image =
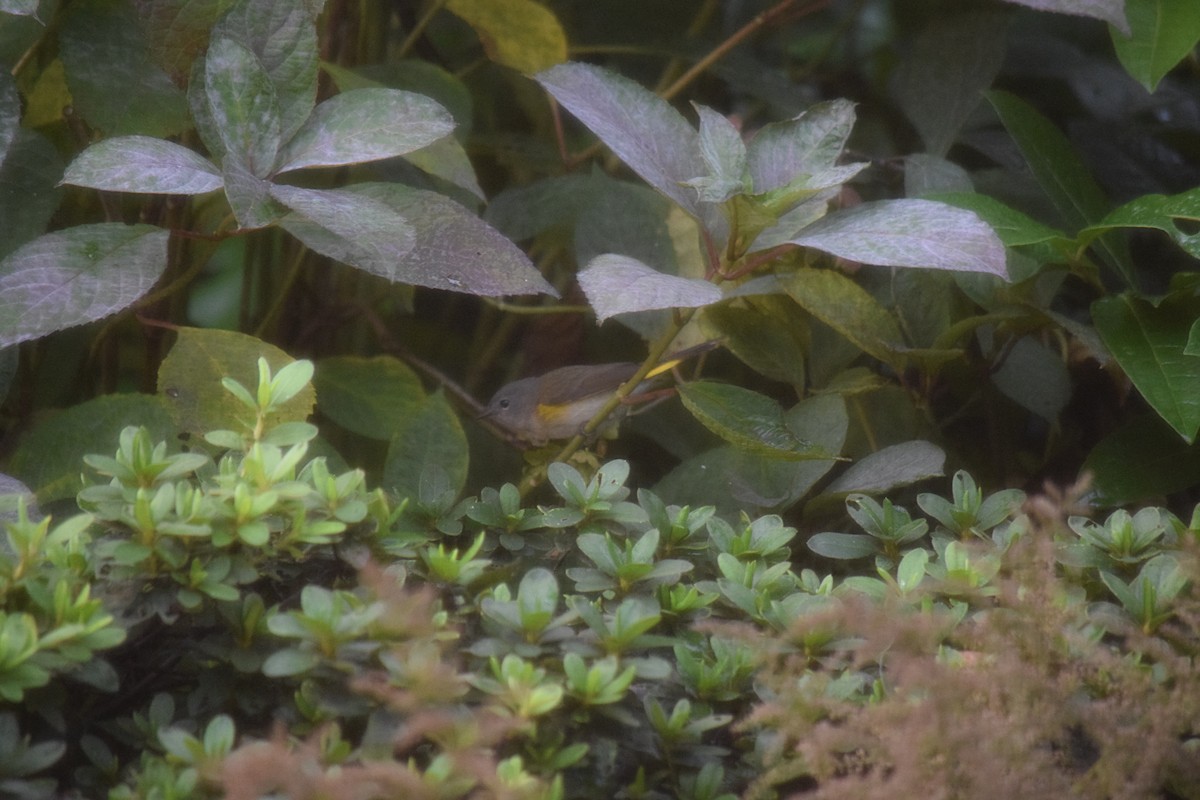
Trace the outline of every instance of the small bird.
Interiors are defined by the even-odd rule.
[[[618,388],[637,372],[639,365],[630,361],[604,364],[569,366],[556,369],[539,376],[517,380],[500,388],[491,399],[481,417],[492,420],[508,430],[518,438],[535,446],[541,446],[552,440],[568,439],[580,433]],[[680,351],[653,369],[633,391],[631,397],[643,395],[662,385],[662,377],[686,358],[714,348],[718,342],[706,342],[700,345]],[[628,406],[624,404],[613,413],[613,424],[628,413]]]

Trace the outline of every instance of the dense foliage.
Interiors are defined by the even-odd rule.
[[[755,796],[1198,796],[1195,561],[1200,430],[1197,263],[1200,252],[1200,8],[1182,0],[721,2],[470,0],[364,5],[316,0],[0,0],[0,451],[7,530],[0,548],[0,795],[149,797]],[[573,440],[520,450],[522,433],[479,418],[480,398],[508,381],[569,363],[641,362]],[[595,435],[669,352],[707,342],[671,398],[629,416],[615,441]]]

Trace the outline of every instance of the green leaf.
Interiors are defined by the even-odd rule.
[[[893,76],[893,92],[905,114],[920,134],[928,153],[942,157],[948,152],[963,125],[981,101],[983,92],[990,87],[1003,62],[1006,50],[1007,15],[993,11],[935,15],[927,27],[916,36]]]
[[[795,304],[785,297],[767,295],[759,297],[749,297],[704,308],[700,321],[706,336],[721,340],[723,346],[749,367],[768,378],[797,386],[804,386],[807,380],[805,368],[810,339],[807,320],[795,313]]]
[[[579,283],[600,322],[618,314],[660,309],[700,307],[721,301],[722,291],[709,281],[679,277],[662,273],[634,258],[610,253],[593,258],[578,276]]]
[[[71,497],[80,489],[80,475],[84,456],[91,453],[110,455],[116,451],[121,430],[129,425],[145,426],[155,441],[172,439],[176,430],[167,408],[160,398],[146,395],[127,394],[100,396],[45,418],[24,435],[11,459],[7,470],[37,492],[42,502]]]
[[[1191,327],[1200,314],[1200,300],[1187,294],[1170,296],[1156,306],[1136,296],[1125,294],[1099,299],[1091,308],[1096,328],[1111,353],[1146,400],[1189,444],[1200,430],[1200,356],[1187,355],[1185,351]]]
[[[837,457],[825,449],[800,439],[785,424],[782,410],[775,401],[763,395],[737,386],[706,381],[696,381],[681,384],[678,388],[681,399],[692,415],[711,431],[737,447],[766,457],[793,460],[825,459]]]
[[[230,38],[221,37],[211,42],[204,64],[204,81],[205,95],[214,130],[220,141],[222,155],[231,154],[255,176],[261,178],[271,174],[281,142],[281,113],[273,84],[265,69],[251,50]]]
[[[58,42],[71,94],[73,108],[94,127],[109,135],[137,134],[164,137],[180,133],[190,127],[185,96],[166,73],[154,63],[140,23],[131,4],[90,0],[72,4],[63,20]]]
[[[1183,220],[1188,223],[1187,228],[1195,232],[1195,223],[1200,222],[1200,189],[1195,189],[1172,196],[1154,194],[1144,195],[1116,209],[1097,223],[1081,231],[1080,239],[1087,241],[1109,230],[1117,228],[1155,228],[1163,231],[1182,248],[1194,257],[1200,258],[1200,233],[1188,233],[1176,220]]]
[[[532,0],[448,0],[446,8],[469,24],[479,36],[490,59],[498,63],[526,74],[531,74],[565,61],[567,57],[567,42],[565,33],[554,14],[549,8]]]
[[[1033,219],[989,196],[972,192],[940,192],[929,195],[925,198],[973,211],[995,231],[1005,246],[1012,247],[1056,241],[1069,241],[1064,233]]]
[[[803,269],[779,279],[788,296],[810,314],[828,325],[870,355],[886,363],[897,364],[900,360],[897,355],[907,349],[898,324],[893,316],[868,292],[843,273],[825,269]]]
[[[1177,64],[1189,55],[1200,39],[1200,6],[1192,0],[1127,0],[1125,7],[1129,30],[1124,34],[1115,27],[1110,27],[1110,33],[1117,55],[1125,69],[1149,91],[1154,92],[1160,80]]]
[[[933,477],[942,476],[944,472],[945,453],[937,446],[927,441],[917,440],[889,446],[867,455],[852,465],[825,489],[824,495],[856,492],[879,495]]]
[[[320,229],[325,235],[334,237],[342,245],[339,254],[325,253],[371,273],[394,279],[393,272],[415,246],[415,234],[407,219],[386,203],[361,194],[338,190],[316,190],[275,184],[271,189],[271,196],[291,209],[305,222]],[[284,226],[313,249],[325,252],[299,234],[285,221]]]
[[[129,307],[152,287],[166,266],[168,232],[148,225],[123,225],[116,222],[80,226],[45,235],[21,247],[0,262],[0,347],[40,337],[49,333],[100,319]]]
[[[723,512],[737,513],[749,509],[785,509],[807,494],[829,471],[836,461],[832,457],[825,460],[793,461],[771,458],[726,445],[687,459],[670,472],[653,490],[667,502],[697,506],[714,505]],[[785,413],[785,422],[796,437],[835,455],[843,448],[849,423],[844,401],[838,395],[823,395],[804,400]]]
[[[335,166],[377,160],[405,154],[426,146],[453,132],[454,123],[448,111],[435,101],[421,95],[385,88],[365,88],[341,93],[318,105],[305,124],[280,152],[277,172],[283,172],[313,166]]]
[[[386,216],[379,208],[380,204],[407,223],[415,233],[414,246],[396,262],[386,262],[357,242],[331,232],[301,214],[288,215],[281,225],[315,251],[363,268],[378,268],[377,274],[394,281],[486,296],[544,293],[558,296],[521,250],[507,238],[462,206],[440,194],[391,183],[364,183],[338,191],[338,195],[359,197],[379,204],[363,206],[378,211],[376,223]],[[330,215],[317,207],[320,193],[310,191],[314,214]],[[354,220],[349,216],[342,221],[353,230]],[[391,234],[381,229],[378,233],[386,239]]]
[[[44,231],[60,202],[62,191],[58,186],[63,170],[63,163],[54,145],[43,136],[32,131],[18,130],[5,155],[0,155],[0,219],[5,221],[0,227],[0,259],[21,245],[34,239]],[[0,136],[3,136],[3,111],[0,111]],[[0,147],[0,154],[6,152]]]
[[[1062,353],[1046,346],[1032,336],[1027,336],[1019,339],[1009,350],[1004,362],[991,375],[991,380],[1002,393],[1026,409],[1053,424],[1057,424],[1060,414],[1070,399],[1073,389],[1072,382]]]
[[[1047,195],[1072,234],[1100,221],[1110,208],[1108,199],[1070,142],[1056,126],[1026,102],[1008,92],[992,91],[986,95],[1008,132],[1016,143],[1042,189]],[[1101,246],[1106,257],[1128,283],[1132,283],[1133,269],[1126,252],[1115,244],[1101,240]]]
[[[897,568],[897,583],[902,593],[907,593],[917,588],[922,581],[926,573],[926,569],[929,559],[929,551],[921,548],[908,551],[903,557]]]
[[[316,667],[320,662],[320,657],[314,652],[292,648],[288,648],[274,653],[263,662],[262,673],[268,677],[286,677],[302,674]]]
[[[212,430],[241,428],[245,420],[253,421],[252,414],[220,385],[224,377],[232,378],[255,394],[258,382],[258,357],[265,358],[273,372],[277,372],[293,360],[285,352],[259,339],[236,332],[183,327],[177,330],[177,340],[160,367],[157,380],[159,395],[164,399],[180,429],[199,435]],[[315,400],[315,390],[309,385],[271,418],[276,421],[304,421],[312,412]]]
[[[1093,474],[1093,486],[1103,504],[1112,506],[1129,504],[1175,493],[1200,484],[1200,447],[1188,445],[1157,415],[1143,415],[1132,419],[1099,442],[1087,456],[1082,470]]]
[[[442,392],[438,391],[429,396],[422,405],[392,437],[385,463],[380,485],[404,497],[419,497],[421,477],[427,465],[435,465],[444,470],[452,489],[457,493],[465,485],[468,465],[468,448],[465,434],[457,416]]]
[[[315,380],[318,406],[323,414],[346,429],[363,436],[390,442],[395,433],[406,427],[412,416],[425,404],[425,393],[418,375],[404,363],[386,355],[369,358],[342,356],[323,359],[318,362]]]
[[[879,541],[874,537],[863,534],[850,534],[835,532],[823,532],[812,535],[807,541],[808,548],[817,554],[831,559],[848,560],[867,557],[874,555],[880,551]]]
[[[193,195],[213,191],[221,187],[223,183],[220,172],[212,163],[191,150],[165,140],[144,136],[126,136],[107,139],[84,150],[68,167],[62,179],[64,183],[112,191]]]
[[[824,251],[853,261],[884,266],[919,267],[965,272],[981,272],[1007,277],[1005,248],[994,231],[973,212],[929,200],[907,199],[868,202],[828,215],[802,230],[799,235],[789,239],[791,243]]]
[[[223,13],[233,4],[233,0],[136,0],[135,5],[146,36],[151,57],[168,75],[187,76],[195,59],[203,54],[210,30]]]

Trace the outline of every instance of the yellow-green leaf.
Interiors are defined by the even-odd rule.
[[[782,284],[788,295],[813,316],[830,326],[870,355],[888,364],[897,364],[898,354],[907,350],[897,321],[873,296],[847,276],[839,272],[821,269],[804,269],[782,279]]]
[[[714,433],[741,449],[771,458],[790,460],[828,459],[836,456],[822,447],[801,439],[789,428],[779,405],[771,398],[737,386],[706,381],[696,381],[679,385],[679,394],[685,406],[697,420]]]
[[[256,393],[258,378],[257,359],[265,357],[273,374],[293,360],[288,354],[276,347],[254,337],[230,331],[180,328],[176,342],[158,370],[158,388],[179,427],[193,434],[201,434],[218,429],[240,430],[242,421],[252,420],[252,413],[221,386],[222,377],[231,377],[247,388],[253,397]],[[310,384],[284,405],[276,420],[280,422],[305,420],[311,414],[315,401],[315,391]]]
[[[491,60],[526,74],[532,74],[566,61],[567,55],[566,36],[555,15],[541,4],[530,0],[449,0],[447,9],[464,20],[475,30]]]

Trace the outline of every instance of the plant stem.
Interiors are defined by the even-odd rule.
[[[660,94],[665,101],[671,99],[711,66],[729,52],[759,30],[772,23],[789,12],[798,0],[782,0],[778,4],[754,17],[740,29],[702,58]],[[829,0],[814,0],[799,11],[796,16],[803,16],[816,11],[828,5]]]

